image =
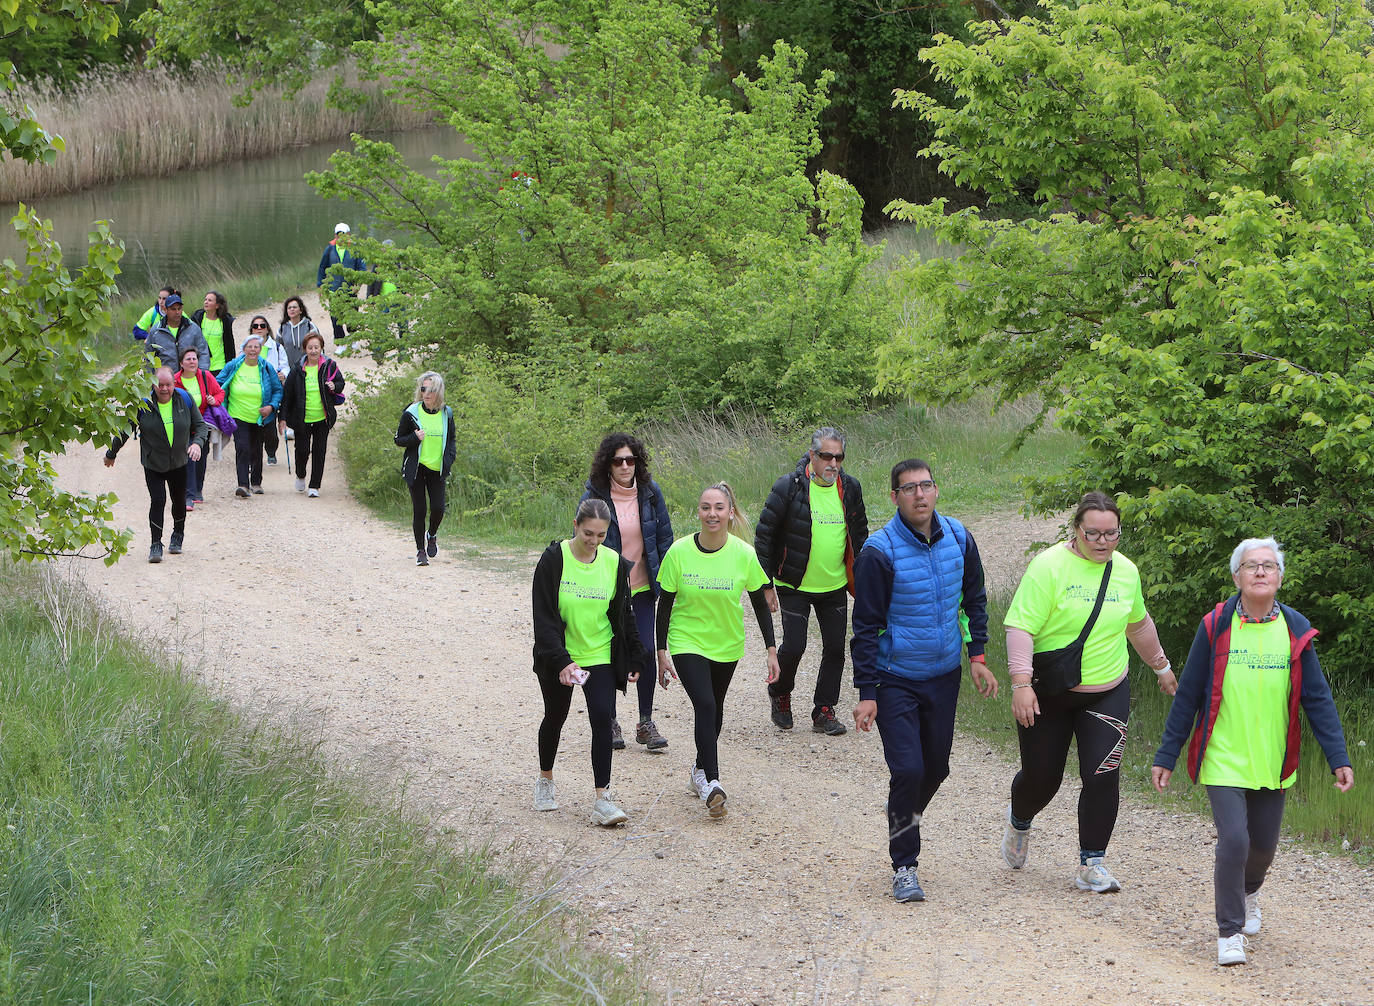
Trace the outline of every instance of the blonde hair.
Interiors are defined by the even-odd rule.
[[[434,371],[426,371],[418,378],[413,401],[423,403],[420,389],[429,381],[436,397],[436,409],[441,411],[444,406],[444,378]]]
[[[751,541],[751,525],[747,515],[738,504],[733,488],[725,480],[707,487],[703,492],[715,490],[724,495],[731,509],[731,514],[728,524],[728,532],[747,542]]]

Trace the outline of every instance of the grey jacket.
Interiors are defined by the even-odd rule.
[[[141,464],[148,470],[159,473],[172,471],[187,464],[189,444],[196,442],[204,452],[209,436],[209,428],[187,392],[177,387],[172,394],[173,439],[169,443],[164,422],[154,399],[146,397],[141,404],[135,421],[139,434]],[[129,433],[116,438],[105,455],[112,460],[128,440]]]
[[[146,342],[147,351],[157,355],[161,366],[166,366],[175,371],[179,368],[179,357],[186,349],[195,348],[198,352],[200,368],[209,367],[210,355],[208,345],[199,326],[188,317],[183,316],[182,326],[174,336],[168,327],[165,318],[150,330]]]
[[[304,317],[298,322],[293,324],[289,321],[283,322],[280,326],[278,334],[278,342],[285,349],[288,365],[285,369],[289,372],[297,366],[304,355],[303,343],[305,338],[313,331],[319,331],[313,320]]]

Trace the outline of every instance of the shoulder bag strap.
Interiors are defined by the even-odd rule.
[[[1072,645],[1081,647],[1086,641],[1098,617],[1104,602],[1110,578],[1113,561],[1109,560],[1105,567],[1102,579],[1093,609],[1078,637]]]

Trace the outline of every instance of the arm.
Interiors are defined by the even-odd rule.
[[[283,385],[281,404],[281,413],[283,417],[293,414],[297,396],[297,386],[296,373],[292,370]]]
[[[628,647],[627,653],[641,654],[644,648],[639,638],[636,622],[631,608],[629,577],[631,564],[622,557],[618,561],[616,584],[610,611],[608,613],[615,635],[621,638],[623,647]],[[628,675],[628,680],[637,681],[639,677],[638,669],[631,669]]]
[[[660,487],[655,483],[653,487],[653,504],[655,511],[656,534],[658,549],[658,553],[661,558],[673,544],[674,538],[668,508]]]
[[[778,662],[770,599],[772,592],[772,584],[749,592],[750,598],[767,651],[767,668],[766,681],[771,684],[777,680],[781,673]]]
[[[200,411],[187,396],[187,402],[191,420],[190,437],[192,446],[198,447],[200,452],[204,452],[207,446],[209,437],[209,425],[204,419]],[[199,460],[198,456],[191,460]]]
[[[880,634],[886,629],[888,611],[892,594],[893,570],[886,556],[872,547],[863,549],[855,566],[855,595],[852,621],[851,658],[853,669],[854,685],[858,689],[861,701],[875,700],[878,682],[878,642]]]
[[[783,518],[788,504],[789,486],[792,477],[789,473],[778,479],[771,488],[761,511],[755,528],[754,549],[761,566],[769,577],[774,577],[778,574],[780,565],[775,550]]]
[[[561,550],[551,546],[542,555],[537,565],[532,584],[532,608],[534,631],[534,653],[537,662],[560,673],[573,663],[566,649],[565,640],[565,625],[558,611],[558,583],[561,572]]]
[[[1153,760],[1153,766],[1172,773],[1182,746],[1200,714],[1207,684],[1210,679],[1211,645],[1204,620],[1197,630],[1168,715],[1161,739]],[[1168,784],[1167,774],[1161,783],[1156,783],[1158,789]]]
[[[345,384],[345,378],[337,363],[331,360],[332,368],[332,372],[329,378],[329,383],[334,393],[339,395],[343,391]]]
[[[419,429],[418,422],[408,411],[403,411],[398,424],[398,428],[394,438],[396,445],[405,448],[417,447],[422,439],[416,435]]]
[[[445,407],[448,412],[447,435],[442,467],[442,477],[446,480],[456,459],[457,446],[456,439],[456,427],[451,409]]]
[[[1301,661],[1302,680],[1300,701],[1314,736],[1320,745],[1332,771],[1351,765],[1339,716],[1329,684],[1320,666],[1314,645],[1309,644],[1302,652]]]
[[[224,355],[226,360],[234,358],[237,354],[233,333],[233,327],[234,315],[227,314],[222,318],[223,331]]]
[[[273,411],[275,411],[280,408],[283,394],[282,384],[275,370],[269,365],[265,370],[269,376],[270,399],[266,404],[270,405]]]
[[[1126,636],[1141,659],[1154,670],[1157,676],[1160,689],[1165,694],[1172,695],[1176,692],[1177,682],[1168,659],[1159,640],[1156,627],[1148,612],[1143,619],[1126,627]]]
[[[962,607],[968,618],[971,638],[967,645],[967,651],[971,662],[977,657],[984,657],[988,637],[986,593],[984,579],[984,572],[978,547],[971,533],[967,533],[967,546],[964,558],[964,572],[962,584]]]
[[[329,265],[330,252],[333,247],[332,243],[327,245],[322,256],[317,272],[317,288],[321,287],[325,281],[326,271]]]
[[[853,518],[848,527],[850,538],[850,544],[856,555],[861,550],[868,535],[868,521],[861,486],[857,479],[850,478],[850,487],[852,494]]]
[[[225,392],[212,372],[206,370],[202,372],[205,380],[206,396],[207,401],[212,405],[222,405],[225,397]]]
[[[677,678],[667,647],[667,639],[671,618],[671,613],[676,594],[672,591],[660,590],[657,601],[655,631],[659,686],[667,688],[671,678]]]

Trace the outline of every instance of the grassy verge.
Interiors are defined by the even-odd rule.
[[[399,811],[374,806],[357,787],[336,781],[302,743],[267,727],[252,728],[122,635],[82,595],[45,573],[0,566],[0,798],[5,820],[0,845],[0,998],[8,1002],[127,1004],[135,1002],[489,1003],[638,1002],[624,971],[571,945],[557,919],[558,896],[493,872],[488,852],[458,849]]]
[[[1343,795],[1333,789],[1331,771],[1303,718],[1302,757],[1297,784],[1290,790],[1284,818],[1284,833],[1330,851],[1353,852],[1358,862],[1374,862],[1374,803],[1359,792],[1374,779],[1374,759],[1368,742],[1374,734],[1374,703],[1367,698],[1336,695],[1358,787]],[[1133,657],[1131,721],[1122,769],[1122,790],[1166,806],[1184,806],[1203,815],[1211,815],[1204,788],[1190,783],[1182,757],[1167,793],[1157,795],[1150,783],[1150,770],[1171,702],[1159,691],[1153,672]],[[1003,675],[1003,692],[997,700],[985,701],[969,686],[960,690],[959,727],[992,744],[1009,759],[1019,760],[1016,731]],[[1011,591],[989,596],[989,662],[1000,672],[1006,668],[1003,618],[1011,600]],[[1065,786],[1075,786],[1076,754],[1071,753]],[[1171,653],[1174,664],[1181,670],[1186,653]]]
[[[160,176],[235,159],[259,157],[312,142],[346,136],[355,131],[388,131],[425,126],[428,116],[389,101],[374,84],[368,86],[366,102],[356,111],[344,112],[328,105],[329,74],[317,79],[288,101],[279,92],[266,91],[245,107],[236,107],[222,67],[207,66],[186,76],[160,68],[96,72],[75,89],[64,91],[45,84],[22,85],[19,94],[46,129],[64,138],[66,151],[52,164],[33,165],[9,159],[0,164],[0,203],[28,200],[135,177]]]

